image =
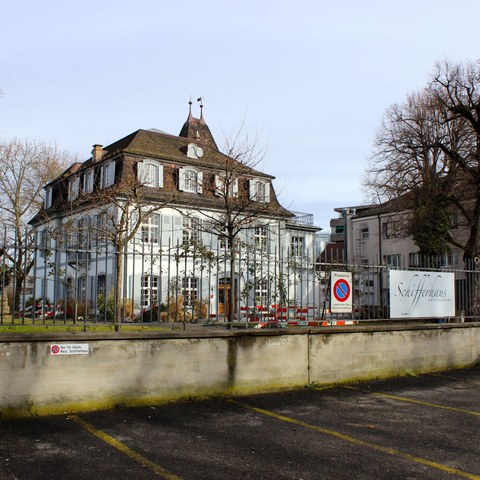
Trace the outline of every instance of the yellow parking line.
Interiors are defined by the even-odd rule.
[[[472,480],[480,480],[480,476],[466,472],[420,457],[409,454],[396,449],[386,447],[349,436],[336,431],[314,425],[289,417],[275,413],[271,411],[252,406],[236,400],[230,399],[228,401],[249,410],[286,422],[307,428],[335,438],[380,452],[395,456],[439,470],[443,472],[455,475]]]
[[[362,392],[371,394],[394,400],[435,408],[464,413],[476,416],[480,416],[480,412],[463,409],[458,408],[444,405],[431,403],[408,398],[406,397],[396,396],[380,392],[366,391],[356,387],[344,386],[344,388],[363,391]]]
[[[148,468],[158,475],[162,476],[165,480],[182,480],[181,477],[178,477],[159,465],[147,459],[147,458],[131,449],[127,446],[101,430],[97,429],[91,424],[76,415],[73,415],[68,417],[73,420],[94,435],[102,440],[109,445],[115,448],[132,459],[138,462],[143,466]]]

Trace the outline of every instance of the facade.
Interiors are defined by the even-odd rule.
[[[316,282],[313,266],[315,255],[315,236],[320,229],[313,225],[313,217],[295,214],[282,207],[277,199],[272,182],[275,178],[243,163],[241,159],[221,153],[203,117],[193,118],[190,105],[189,116],[177,137],[157,130],[139,130],[105,147],[94,145],[91,158],[84,162],[74,164],[58,178],[46,185],[44,208],[30,221],[37,235],[37,253],[35,261],[34,297],[46,299],[53,303],[74,304],[76,309],[89,316],[107,315],[107,299],[119,291],[124,302],[124,318],[156,308],[167,310],[175,303],[178,315],[202,317],[225,314],[232,298],[237,319],[247,307],[270,307],[278,303],[305,305],[321,302],[315,295]]]
[[[387,305],[389,297],[388,269],[417,270],[428,268],[451,270],[461,270],[465,268],[462,251],[454,247],[447,253],[437,258],[428,266],[420,256],[418,248],[407,231],[408,213],[396,207],[394,203],[389,202],[378,205],[361,205],[337,208],[338,217],[330,221],[332,243],[340,248],[336,253],[347,266],[356,274],[355,287],[355,297],[358,305],[370,306]],[[457,291],[458,295],[465,291],[465,275],[457,274]],[[453,224],[451,233],[453,237],[462,240],[463,231]],[[465,302],[458,300],[457,305]],[[332,244],[328,248],[333,251]]]

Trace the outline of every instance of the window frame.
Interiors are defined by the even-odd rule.
[[[140,228],[141,236],[141,242],[148,244],[160,244],[160,226],[159,228],[160,220],[160,215],[157,213],[153,213],[143,221]]]
[[[101,188],[104,189],[114,185],[115,181],[115,161],[110,161],[101,166]]]
[[[164,184],[163,174],[164,172],[164,168],[162,163],[158,161],[149,159],[146,159],[138,163],[137,174],[137,180],[142,184],[149,187],[158,188],[163,188]]]
[[[94,189],[94,172],[93,168],[89,168],[91,169],[86,170],[83,176],[83,193],[88,194],[88,193],[92,193]]]
[[[182,294],[184,301],[184,305],[188,307],[193,307],[195,302],[199,297],[198,292],[199,294],[199,286],[200,282],[198,277],[188,276],[184,276],[186,277],[182,277]]]
[[[188,166],[179,168],[179,190],[189,193],[193,193],[200,194],[203,192],[203,172],[196,168]],[[186,178],[193,174],[195,179],[189,178]]]

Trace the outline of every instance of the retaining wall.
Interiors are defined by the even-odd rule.
[[[480,323],[417,326],[361,327],[324,328],[319,330],[259,331],[228,332],[216,330],[201,334],[184,332],[126,334],[4,335],[0,335],[0,417],[24,416],[106,408],[122,405],[142,405],[186,398],[261,392],[306,386],[310,383],[329,384],[472,366],[480,358]],[[81,346],[83,353],[55,354],[51,351],[54,344],[64,350],[68,346]]]

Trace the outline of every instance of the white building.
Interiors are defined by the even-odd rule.
[[[125,315],[160,304],[165,308],[182,295],[183,315],[191,315],[199,303],[211,314],[224,314],[227,310],[230,288],[234,290],[235,311],[237,316],[247,307],[261,306],[269,309],[273,304],[311,305],[320,303],[314,269],[316,228],[312,217],[295,215],[279,205],[272,182],[274,178],[220,152],[202,115],[197,119],[192,116],[190,103],[190,113],[178,137],[156,130],[139,130],[105,147],[94,145],[91,158],[84,162],[74,164],[58,178],[46,185],[44,207],[31,222],[37,233],[38,254],[35,265],[35,298],[47,298],[51,302],[74,303],[77,310],[91,316],[99,311],[99,297],[107,298],[115,290],[120,291],[127,306]],[[235,260],[231,269],[229,237],[221,232],[234,224],[239,231],[235,238]]]

